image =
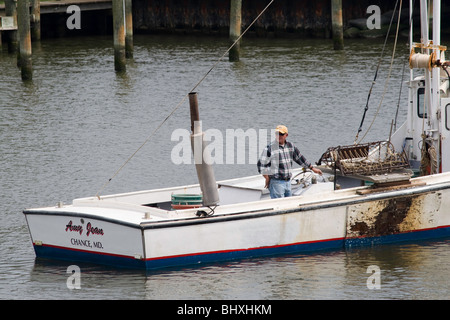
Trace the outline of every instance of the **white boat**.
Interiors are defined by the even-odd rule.
[[[450,104],[449,77],[444,56],[445,47],[440,45],[440,1],[433,1],[433,40],[428,40],[427,0],[421,0],[422,37],[420,43],[411,42],[408,114],[407,120],[387,141],[331,148],[321,157],[322,177],[300,169],[294,170],[292,197],[271,200],[261,175],[216,182],[211,167],[204,162],[197,166],[200,184],[77,199],[72,204],[24,210],[36,256],[46,258],[91,262],[116,266],[148,269],[277,254],[344,248],[357,246],[446,237],[450,236]],[[202,134],[193,126],[193,141],[202,141]],[[423,75],[412,78],[413,70],[423,70]],[[419,172],[421,167],[422,174],[412,178],[412,172]],[[195,112],[195,97],[190,104]]]

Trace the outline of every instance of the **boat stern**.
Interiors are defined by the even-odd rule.
[[[115,219],[93,214],[92,210],[77,211],[71,206],[55,207],[23,210],[27,222],[34,250],[37,257],[61,260],[89,262],[109,265],[140,268],[143,266],[144,254],[142,238],[142,233],[138,226],[126,221]]]

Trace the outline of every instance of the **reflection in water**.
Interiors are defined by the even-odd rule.
[[[444,262],[448,260],[449,254],[441,255],[436,260],[436,253],[449,247],[448,241],[426,243],[395,245],[382,247],[336,251],[305,255],[294,255],[252,259],[227,263],[180,269],[158,273],[149,274],[146,283],[146,296],[152,299],[173,299],[177,297],[183,297],[187,299],[311,299],[448,299],[448,276],[450,269]],[[367,280],[371,273],[367,273],[368,266],[377,265],[380,269],[381,286],[379,290],[370,290],[367,286]]]
[[[150,271],[118,269],[90,264],[69,262],[57,262],[37,258],[31,273],[30,281],[26,283],[27,293],[23,298],[68,299],[192,299],[288,300],[293,299],[448,299],[449,274],[450,268],[446,262],[450,257],[450,253],[442,254],[448,249],[449,241],[426,242],[347,250],[329,251],[320,253],[303,255],[287,255],[199,265]],[[70,275],[66,270],[72,264],[79,265],[81,273],[81,290],[67,290],[66,282]],[[381,289],[368,290],[367,280],[371,273],[367,273],[367,268],[373,265],[378,266],[380,270]],[[39,290],[39,295],[32,294],[33,290]]]

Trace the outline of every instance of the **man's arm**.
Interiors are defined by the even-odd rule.
[[[269,188],[270,178],[270,176],[268,175],[263,175],[263,176],[265,179],[265,188]]]
[[[318,168],[313,167],[313,166],[300,152],[298,148],[294,146],[293,159],[296,163],[305,168],[312,170],[314,173],[322,175],[322,171]]]
[[[258,172],[262,174],[265,179],[265,188],[269,188],[270,176],[269,176],[271,165],[271,160],[270,162],[271,154],[270,145],[263,150],[263,151],[257,163],[258,171]]]

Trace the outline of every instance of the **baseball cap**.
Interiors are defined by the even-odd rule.
[[[278,132],[282,134],[287,134],[288,132],[288,128],[286,126],[282,125],[278,125],[275,130],[275,132]]]

